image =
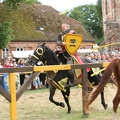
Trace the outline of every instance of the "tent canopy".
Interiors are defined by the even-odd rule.
[[[94,52],[98,52],[98,50],[86,49],[78,49],[77,52],[80,53],[90,53],[94,51]]]
[[[28,58],[28,56],[33,54],[34,50],[29,50],[25,51],[12,51],[12,54],[14,58]]]

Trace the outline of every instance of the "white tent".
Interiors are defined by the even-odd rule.
[[[88,49],[78,49],[77,52],[80,53],[89,53],[95,51],[93,52],[98,52],[98,50]]]
[[[34,50],[28,50],[24,51],[12,51],[12,54],[14,58],[28,58],[28,56],[33,54]]]

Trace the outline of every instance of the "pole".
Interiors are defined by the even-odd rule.
[[[88,81],[87,68],[83,68],[82,71],[82,96],[83,110],[83,118],[86,117],[85,106],[88,100]]]
[[[17,107],[16,102],[16,90],[15,77],[15,73],[9,73],[9,90],[11,97],[10,110],[10,120],[17,120],[17,108],[16,105]]]

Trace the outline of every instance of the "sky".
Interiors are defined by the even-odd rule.
[[[48,5],[52,7],[58,11],[60,12],[64,12],[62,11],[73,9],[75,7],[82,6],[80,5],[92,4],[96,4],[97,0],[38,0],[44,5]]]

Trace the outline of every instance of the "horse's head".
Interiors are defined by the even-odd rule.
[[[51,49],[46,46],[44,45],[46,44],[41,44],[43,45],[39,45],[35,50],[33,53],[33,54],[29,60],[28,59],[28,64],[33,66],[33,65],[37,64],[38,61],[42,61],[42,62],[46,61],[46,56],[50,54],[52,52]]]

